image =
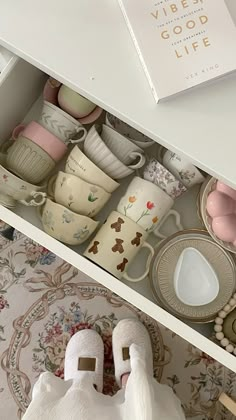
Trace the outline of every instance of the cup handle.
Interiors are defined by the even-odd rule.
[[[35,206],[33,207],[41,206],[45,203],[47,196],[47,194],[43,192],[33,192],[29,195],[33,198],[30,201],[22,200],[19,201],[20,203],[25,205],[26,206]],[[41,198],[41,199],[36,201],[37,198]]]
[[[76,134],[78,134],[82,132],[83,132],[83,133],[82,137],[78,138],[79,139],[75,138],[76,139],[71,138],[67,140],[66,144],[77,144],[82,143],[85,139],[87,135],[87,130],[83,127],[78,127],[76,131]]]
[[[17,139],[22,131],[25,129],[25,125],[21,124],[20,124],[16,126],[12,133],[12,138],[13,140],[17,140]]]
[[[182,227],[180,215],[176,210],[171,209],[161,220],[159,226],[153,232],[156,236],[162,239],[166,239],[167,237],[167,236],[160,233],[159,230],[162,225],[166,220],[169,216],[173,215],[175,218],[176,226],[180,231],[183,230],[183,225]]]
[[[57,174],[54,174],[49,180],[48,182],[47,189],[48,196],[54,198],[55,190],[55,184],[57,176]]]
[[[144,163],[145,165],[146,159],[145,155],[138,152],[133,152],[129,155],[132,157],[140,157],[140,159],[138,163],[133,165],[131,165],[127,166],[131,169],[137,169],[143,167]]]
[[[146,266],[146,269],[144,273],[139,277],[135,278],[130,277],[126,272],[124,273],[123,278],[131,282],[138,282],[142,280],[148,275],[150,263],[152,258],[154,255],[154,249],[149,243],[145,242],[144,242],[142,246],[142,248],[148,248],[150,252]]]

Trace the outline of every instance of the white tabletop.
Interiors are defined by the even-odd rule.
[[[180,152],[191,158],[200,167],[228,182],[231,186],[236,186],[236,73],[221,80],[198,88],[157,105],[154,101],[151,91],[120,9],[117,0],[42,0],[38,1],[26,0],[0,0],[0,43],[38,67],[81,93],[167,147]],[[235,15],[236,11],[235,0],[227,0],[232,2]]]

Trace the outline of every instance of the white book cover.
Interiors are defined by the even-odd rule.
[[[224,0],[119,0],[120,5],[149,82],[156,101],[163,99],[210,80],[224,75],[236,69],[236,28]]]

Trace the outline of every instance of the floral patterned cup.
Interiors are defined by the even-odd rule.
[[[117,207],[117,211],[133,220],[145,230],[145,231],[150,233],[159,228],[161,219],[162,221],[161,225],[167,217],[171,214],[175,215],[177,226],[180,228],[179,215],[175,210],[170,210],[174,203],[174,200],[169,196],[160,188],[152,183],[139,177],[134,177],[134,178],[129,185],[125,194],[121,199]],[[157,236],[159,235],[157,231]]]
[[[188,190],[187,188],[167,169],[160,163],[156,159],[152,158],[146,166],[144,170],[144,179],[149,181],[153,183],[158,186],[172,198],[175,199],[179,197]]]
[[[88,183],[82,179],[78,178],[77,176],[59,171],[59,173],[55,175],[49,180],[48,187],[48,194],[54,198],[56,202],[68,208],[77,213],[87,216],[92,217],[96,215],[104,206],[110,198],[111,194],[107,192],[102,188],[98,186]]]
[[[95,221],[88,217],[81,215],[75,213],[71,211],[63,206],[48,199],[47,199],[45,205],[42,210],[40,214],[42,221],[43,227],[45,232],[56,239],[66,244],[71,245],[77,245],[81,244],[86,241],[89,237],[95,230],[100,222]]]
[[[198,168],[194,166],[191,162],[184,158],[174,153],[167,149],[163,157],[163,163],[168,170],[178,179],[183,183],[185,187],[189,188],[197,184],[204,182],[204,177],[201,173]]]
[[[40,206],[44,204],[46,200],[46,192],[45,194],[46,184],[38,185],[34,185],[25,181],[8,171],[4,166],[0,165],[0,204],[8,208],[14,208],[18,201],[22,204],[29,206]]]

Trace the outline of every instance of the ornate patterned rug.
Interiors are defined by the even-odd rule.
[[[135,316],[139,317],[149,330],[152,340],[154,353],[155,375],[157,380],[172,387],[181,400],[187,417],[198,420],[234,420],[232,415],[216,403],[223,387],[229,395],[236,396],[236,375],[158,323],[80,272],[41,246],[17,232],[12,243],[0,236],[0,420],[16,420],[21,418],[30,402],[32,388],[41,372],[48,370],[63,379],[65,349],[69,339],[76,331],[86,328],[95,328],[102,336],[105,347],[105,371],[104,392],[111,395],[117,391],[114,378],[111,341],[112,331],[117,322],[124,317]]]

